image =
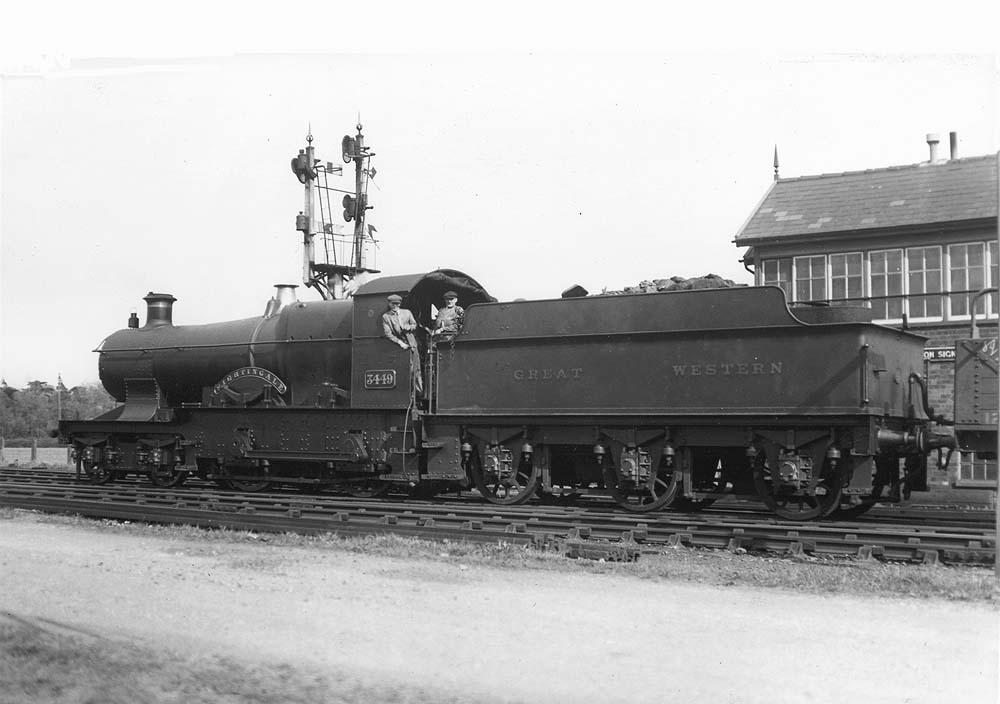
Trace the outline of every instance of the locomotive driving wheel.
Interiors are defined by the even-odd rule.
[[[351,497],[362,499],[376,498],[385,495],[391,487],[391,483],[380,479],[372,478],[351,482],[348,486],[346,492]]]
[[[501,446],[487,450],[485,462],[480,458],[478,453],[474,453],[470,459],[473,464],[471,470],[476,487],[485,500],[491,503],[503,505],[518,505],[526,502],[536,495],[540,483],[541,473],[539,468],[529,461],[521,461],[515,465],[512,459],[514,453]]]
[[[647,480],[639,482],[621,478],[615,467],[605,463],[603,470],[604,485],[618,505],[631,512],[642,513],[658,510],[672,504],[677,496],[679,485],[675,471],[662,459],[654,474]]]

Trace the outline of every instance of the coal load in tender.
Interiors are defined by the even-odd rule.
[[[675,276],[668,278],[645,280],[634,286],[628,286],[621,290],[604,290],[600,295],[612,295],[665,292],[703,289],[724,288],[746,286],[715,274],[710,273],[703,276],[690,278]]]

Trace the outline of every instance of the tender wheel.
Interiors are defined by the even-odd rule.
[[[112,481],[116,478],[116,473],[101,462],[82,462],[82,468],[89,482],[93,484],[106,484]]]
[[[472,468],[473,479],[481,495],[489,502],[502,505],[518,505],[526,502],[536,495],[540,482],[541,471],[530,462],[519,462],[515,469],[511,451],[500,447],[487,450],[485,462],[479,460],[478,455],[474,454],[472,460],[474,464]]]
[[[780,518],[797,521],[808,521],[817,519],[828,515],[838,508],[842,493],[842,484],[838,473],[833,471],[824,466],[821,479],[817,486],[816,495],[806,495],[796,492],[786,484],[779,483],[776,488],[773,478],[772,471],[761,455],[754,468],[754,482],[758,496],[765,505]]]
[[[851,505],[849,504],[842,505],[829,515],[830,518],[836,520],[851,520],[860,516],[872,509],[880,500],[884,487],[880,485],[874,485],[872,493],[868,496],[862,497],[860,503]]]
[[[618,505],[631,512],[642,513],[658,510],[670,505],[676,500],[679,484],[672,467],[668,467],[665,462],[661,461],[654,475],[646,482],[639,483],[629,480],[621,480],[615,468],[607,463],[603,469],[605,486]]]
[[[151,469],[147,474],[151,483],[160,488],[172,488],[181,486],[185,481],[187,477],[187,472],[173,470],[161,467]]]

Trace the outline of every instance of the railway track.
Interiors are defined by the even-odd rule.
[[[992,510],[985,504],[974,506],[960,506],[954,504],[930,504],[914,501],[902,506],[889,504],[876,506],[858,520],[866,525],[877,523],[967,527],[989,529],[995,522]],[[723,497],[710,508],[694,515],[777,522],[773,514],[759,502]],[[64,484],[76,475],[69,469],[33,468],[0,468],[0,483],[6,480]],[[222,489],[212,482],[191,478],[182,486],[168,491],[176,493],[199,491],[213,492],[231,496],[244,496],[249,499],[267,496],[313,496],[292,488],[278,489],[276,493],[242,493]],[[594,495],[580,497],[572,506],[578,509],[619,512],[608,498]],[[437,497],[437,501],[452,504],[483,505],[482,499],[474,489],[460,495],[448,494]],[[106,486],[113,487],[131,487],[149,492],[164,491],[153,486],[143,478],[131,475]],[[84,477],[77,486],[93,486]],[[317,496],[332,498],[336,494],[324,493]],[[558,498],[546,503],[560,504]],[[415,501],[411,497],[406,500],[411,504]]]
[[[163,490],[136,479],[98,486],[76,481],[72,472],[47,470],[0,470],[0,505],[101,518],[273,532],[355,535],[388,533],[425,538],[528,544],[557,547],[570,556],[626,560],[670,547],[687,547],[781,554],[808,554],[936,564],[993,564],[996,552],[996,536],[989,511],[876,508],[869,514],[849,522],[797,523],[779,522],[747,501],[694,514],[669,512],[641,515],[625,513],[599,501],[573,506],[532,505],[508,507],[482,503],[477,497],[466,500],[363,500],[347,497],[293,493],[243,493],[223,491],[207,483]]]

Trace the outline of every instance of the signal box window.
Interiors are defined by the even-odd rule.
[[[988,242],[988,250],[990,266],[990,286],[995,287],[1000,286],[1000,278],[998,278],[998,243],[995,239]],[[998,307],[998,294],[994,293],[989,295],[990,303],[990,309],[989,316],[996,317],[1000,311],[1000,307]]]
[[[970,303],[974,295],[986,285],[986,265],[984,243],[969,243],[965,244],[952,245],[948,247],[949,258],[950,290],[954,292],[949,298],[950,306],[950,316],[955,317],[968,317],[970,313]],[[977,316],[986,313],[986,299],[980,299],[976,305]]]
[[[763,285],[778,285],[785,293],[786,300],[791,300],[791,272],[792,268],[790,259],[774,259],[763,261]]]
[[[942,314],[942,271],[941,248],[937,246],[925,247],[907,249],[907,259],[909,294],[908,300],[909,314],[912,319],[940,318]]]
[[[819,301],[826,301],[826,283],[825,256],[818,256],[798,257],[794,258],[795,298],[796,302]]]
[[[902,320],[903,310],[903,295],[902,250],[887,250],[870,252],[871,288],[871,306],[873,310],[874,319],[884,321]]]
[[[830,254],[831,287],[831,302],[840,302],[840,305],[862,305],[864,276],[863,267],[863,255],[859,252],[850,253]]]

